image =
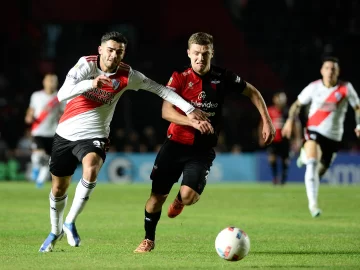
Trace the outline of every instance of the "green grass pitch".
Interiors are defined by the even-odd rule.
[[[98,184],[85,210],[77,219],[77,227],[82,239],[82,245],[77,248],[68,246],[65,238],[56,245],[54,252],[42,254],[37,251],[50,230],[48,196],[50,188],[49,182],[43,189],[36,189],[32,183],[8,182],[0,182],[0,269],[236,269],[243,268],[282,269],[315,268],[338,269],[360,269],[360,186],[349,186],[335,187],[324,185],[320,187],[320,204],[324,214],[315,220],[308,212],[304,184],[292,184],[282,187],[274,187],[269,184],[208,184],[200,201],[191,207],[186,207],[181,215],[174,219],[169,219],[166,214],[167,208],[177,192],[179,185],[175,185],[163,209],[162,217],[158,225],[156,247],[154,251],[148,254],[134,254],[133,251],[143,238],[143,219],[144,205],[150,191],[150,185],[146,184],[123,185],[105,184]],[[229,225],[240,227],[246,231],[251,241],[251,250],[246,258],[238,262],[228,262],[219,258],[215,251],[214,241],[218,232]],[[69,190],[69,199],[65,215],[70,207],[76,185],[72,185]]]

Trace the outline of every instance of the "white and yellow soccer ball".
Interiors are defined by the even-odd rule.
[[[218,255],[223,259],[230,261],[238,261],[244,258],[248,253],[250,249],[250,240],[248,236],[244,231],[239,228],[235,227],[227,227],[221,231],[217,236],[215,242],[215,248]]]

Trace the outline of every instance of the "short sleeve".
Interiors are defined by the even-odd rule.
[[[173,73],[168,82],[166,86],[171,89],[177,93],[180,93],[182,88],[182,85],[180,80],[179,75],[177,72],[173,72]]]
[[[241,93],[245,90],[246,86],[246,81],[244,80],[238,75],[231,71],[227,70],[225,72],[225,79],[226,87],[227,91],[231,91]]]
[[[310,103],[312,99],[312,93],[314,89],[313,88],[312,84],[309,84],[308,86],[304,88],[298,96],[298,100],[302,105],[306,105]]]
[[[35,108],[36,106],[36,96],[35,98],[36,93],[35,92],[31,95],[30,100],[29,108],[30,107],[31,108]]]
[[[360,104],[359,98],[357,93],[351,83],[350,82],[347,84],[348,94],[348,100],[351,106],[354,108],[358,105]]]

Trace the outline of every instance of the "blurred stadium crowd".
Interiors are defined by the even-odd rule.
[[[107,10],[99,10],[94,17],[93,6],[98,6],[96,1],[39,1],[11,1],[9,10],[0,20],[3,24],[1,45],[2,59],[0,66],[0,161],[15,156],[20,159],[29,155],[31,139],[24,118],[31,93],[40,89],[43,75],[48,71],[56,72],[62,85],[69,68],[82,56],[96,54],[101,35],[107,30],[116,30],[124,33],[130,39],[125,62],[162,84],[166,84],[173,70],[189,64],[186,53],[187,39],[194,31],[207,31],[213,34],[215,39],[215,64],[228,67],[259,88],[269,104],[274,93],[281,90],[287,93],[289,102],[293,102],[300,91],[310,82],[320,78],[319,70],[321,57],[325,55],[334,55],[340,58],[341,78],[352,82],[356,90],[360,89],[360,78],[357,74],[356,65],[360,59],[359,47],[360,25],[360,3],[355,0],[280,0],[274,1],[252,0],[237,0],[215,1],[210,5],[205,1],[192,2],[193,8],[202,8],[203,12],[190,15],[191,11],[188,6],[171,3],[165,0],[144,4],[141,10],[137,9],[138,1],[130,3],[110,1]],[[140,152],[156,151],[166,136],[167,123],[161,119],[161,98],[146,92],[137,93],[132,91],[125,94],[119,102],[113,123],[111,135],[113,151]],[[218,152],[250,152],[260,150],[257,135],[259,117],[254,107],[243,96],[229,98],[224,111],[227,120],[217,148]],[[349,110],[345,125],[343,149],[358,151],[358,144],[353,133],[354,121],[353,110]],[[68,9],[82,11],[75,14]],[[191,20],[183,18],[189,16]]]

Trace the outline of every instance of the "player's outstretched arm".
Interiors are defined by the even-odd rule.
[[[288,118],[286,121],[282,130],[282,136],[287,138],[290,139],[292,135],[295,122],[299,115],[302,105],[299,100],[296,100],[291,106],[289,110],[289,113]]]
[[[193,127],[198,130],[203,134],[215,133],[214,132],[214,130],[212,126],[206,119],[202,120],[195,119],[196,115],[192,115],[199,111],[203,112],[199,109],[195,109],[192,113],[187,116],[185,116],[179,113],[170,102],[166,101],[163,102],[162,111],[162,118],[170,122],[180,125],[184,125]]]
[[[360,138],[360,105],[356,105],[354,108],[355,114],[356,126],[355,130],[354,130],[357,137]]]
[[[34,120],[34,109],[30,107],[29,107],[26,112],[25,119],[25,123],[28,124],[32,124]]]
[[[242,94],[250,98],[250,99],[254,105],[255,105],[259,112],[261,116],[263,124],[262,132],[262,136],[266,145],[271,143],[274,138],[275,134],[275,127],[274,127],[268,112],[267,107],[263,98],[260,92],[252,85],[247,82],[244,90]]]

